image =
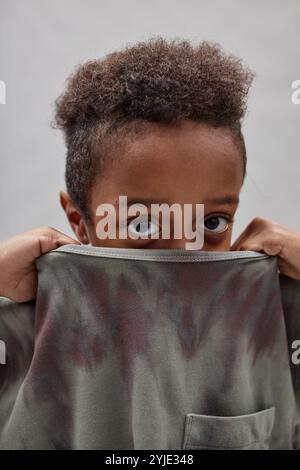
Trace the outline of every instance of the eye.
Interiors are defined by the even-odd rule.
[[[136,239],[137,238],[149,238],[147,237],[152,236],[156,233],[159,232],[159,225],[157,224],[153,221],[147,216],[139,216],[131,221],[128,225],[128,230],[129,236],[131,236]]]
[[[215,233],[221,233],[227,230],[227,229],[229,225],[229,219],[223,216],[212,216],[205,220],[204,223],[205,230]]]

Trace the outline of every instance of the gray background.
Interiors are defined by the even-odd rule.
[[[244,127],[248,153],[248,175],[243,187],[233,235],[235,239],[255,215],[269,218],[300,231],[300,186],[299,182],[300,172],[299,145],[300,141],[300,105],[293,105],[291,99],[291,82],[300,78],[300,0],[258,0],[253,1],[229,0],[126,0],[0,0],[0,79],[5,81],[7,89],[6,104],[0,106],[0,239],[46,224],[73,235],[59,203],[58,192],[64,188],[64,165],[65,151],[61,134],[50,127],[56,97],[61,93],[66,78],[77,64],[92,58],[98,58],[113,50],[157,34],[167,37],[184,37],[196,41],[204,39],[217,41],[226,49],[240,56],[257,74],[250,97],[248,112]]]

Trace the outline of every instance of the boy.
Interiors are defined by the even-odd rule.
[[[57,101],[56,124],[64,132],[67,149],[66,180],[67,192],[60,191],[60,201],[78,241],[73,239],[50,227],[45,227],[20,234],[0,243],[0,294],[18,302],[35,299],[37,284],[35,258],[61,245],[72,243],[90,244],[97,246],[144,248],[184,248],[186,239],[100,240],[96,234],[97,217],[96,210],[100,203],[115,204],[120,195],[126,195],[130,201],[143,203],[148,206],[153,202],[205,204],[205,235],[203,249],[209,251],[248,250],[261,251],[278,256],[278,265],[281,272],[289,277],[300,278],[300,235],[269,220],[256,217],[231,246],[231,239],[233,219],[238,206],[240,192],[246,172],[246,152],[241,127],[246,108],[246,97],[253,78],[252,72],[242,66],[240,60],[226,53],[217,45],[205,42],[195,46],[184,40],[170,41],[157,37],[110,54],[102,60],[90,61],[79,67],[68,83],[66,91]],[[136,231],[135,220],[127,220],[128,231]]]

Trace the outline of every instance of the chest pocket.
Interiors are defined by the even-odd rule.
[[[265,450],[269,449],[269,443],[274,423],[275,409],[276,408],[272,407],[261,411],[246,415],[225,417],[215,416],[210,416],[191,413],[186,415],[182,449],[207,449],[250,450],[258,449]]]

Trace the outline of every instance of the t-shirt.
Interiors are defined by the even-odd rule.
[[[38,288],[36,301],[17,303],[2,297],[0,301],[0,339],[1,343],[0,380],[0,449],[300,449],[300,341],[300,282],[278,273],[277,258],[250,251],[228,252],[107,248],[66,245],[37,258]]]

